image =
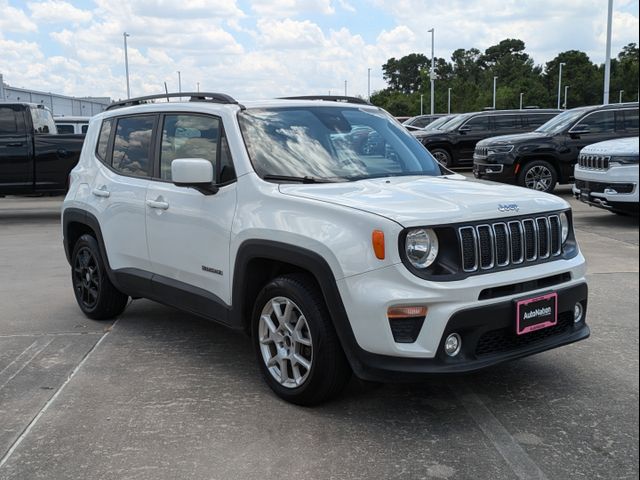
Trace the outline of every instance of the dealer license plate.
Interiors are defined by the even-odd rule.
[[[517,335],[523,335],[535,331],[553,326],[557,324],[557,307],[558,293],[551,293],[533,298],[521,300],[516,302],[516,319]]]

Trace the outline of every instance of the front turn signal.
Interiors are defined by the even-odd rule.
[[[380,230],[374,230],[372,234],[372,244],[375,255],[377,259],[384,260],[385,258],[385,245],[384,232]]]
[[[387,315],[388,319],[400,319],[407,318],[426,317],[428,310],[426,306],[394,306],[388,308]]]

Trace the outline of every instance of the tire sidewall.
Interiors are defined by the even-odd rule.
[[[439,147],[435,147],[437,148],[430,149],[429,151],[436,161],[442,165],[448,168],[452,167],[453,165],[453,161],[452,156],[446,149]],[[436,153],[441,153],[445,155],[447,159],[447,161],[443,163],[439,162],[436,157]]]
[[[302,290],[294,287],[295,283],[283,278],[278,278],[267,285],[257,296],[252,313],[251,330],[252,341],[260,370],[267,383],[278,395],[290,402],[304,404],[315,392],[319,388],[322,381],[320,373],[327,360],[323,354],[323,350],[326,334],[326,326],[325,322],[330,320],[322,318],[323,312],[318,309],[313,300]],[[260,315],[266,303],[274,297],[284,297],[289,299],[297,305],[305,317],[311,335],[313,352],[312,363],[307,379],[301,386],[294,388],[285,387],[275,380],[269,371],[262,356],[259,340],[259,323]]]

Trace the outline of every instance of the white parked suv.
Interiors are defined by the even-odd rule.
[[[615,213],[638,215],[639,211],[639,136],[601,142],[587,146],[581,152],[575,168],[575,184],[573,188],[574,197],[590,205],[606,209]]]
[[[111,319],[123,313],[129,297],[153,299],[249,333],[268,386],[285,400],[310,406],[339,393],[353,372],[362,379],[381,381],[417,380],[429,374],[471,371],[588,338],[585,261],[575,240],[569,204],[555,196],[515,187],[470,181],[441,167],[425,148],[386,112],[363,101],[344,97],[305,97],[241,103],[224,94],[185,93],[137,98],[112,105],[107,111],[92,118],[78,166],[73,170],[62,212],[64,242],[78,305],[90,319]],[[190,101],[161,102],[181,95]]]

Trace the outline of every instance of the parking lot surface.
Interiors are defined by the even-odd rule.
[[[277,399],[261,379],[248,338],[176,310],[144,300],[135,300],[116,322],[94,322],[84,317],[75,303],[59,225],[60,198],[0,198],[0,480],[51,479],[262,479],[266,478],[353,479],[367,478],[430,479],[638,479],[638,221],[585,206],[573,200],[566,186],[558,193],[572,203],[578,240],[589,263],[590,300],[588,318],[593,333],[590,340],[469,375],[441,377],[419,384],[390,385],[368,384],[353,380],[341,398],[317,408],[300,408]]]

